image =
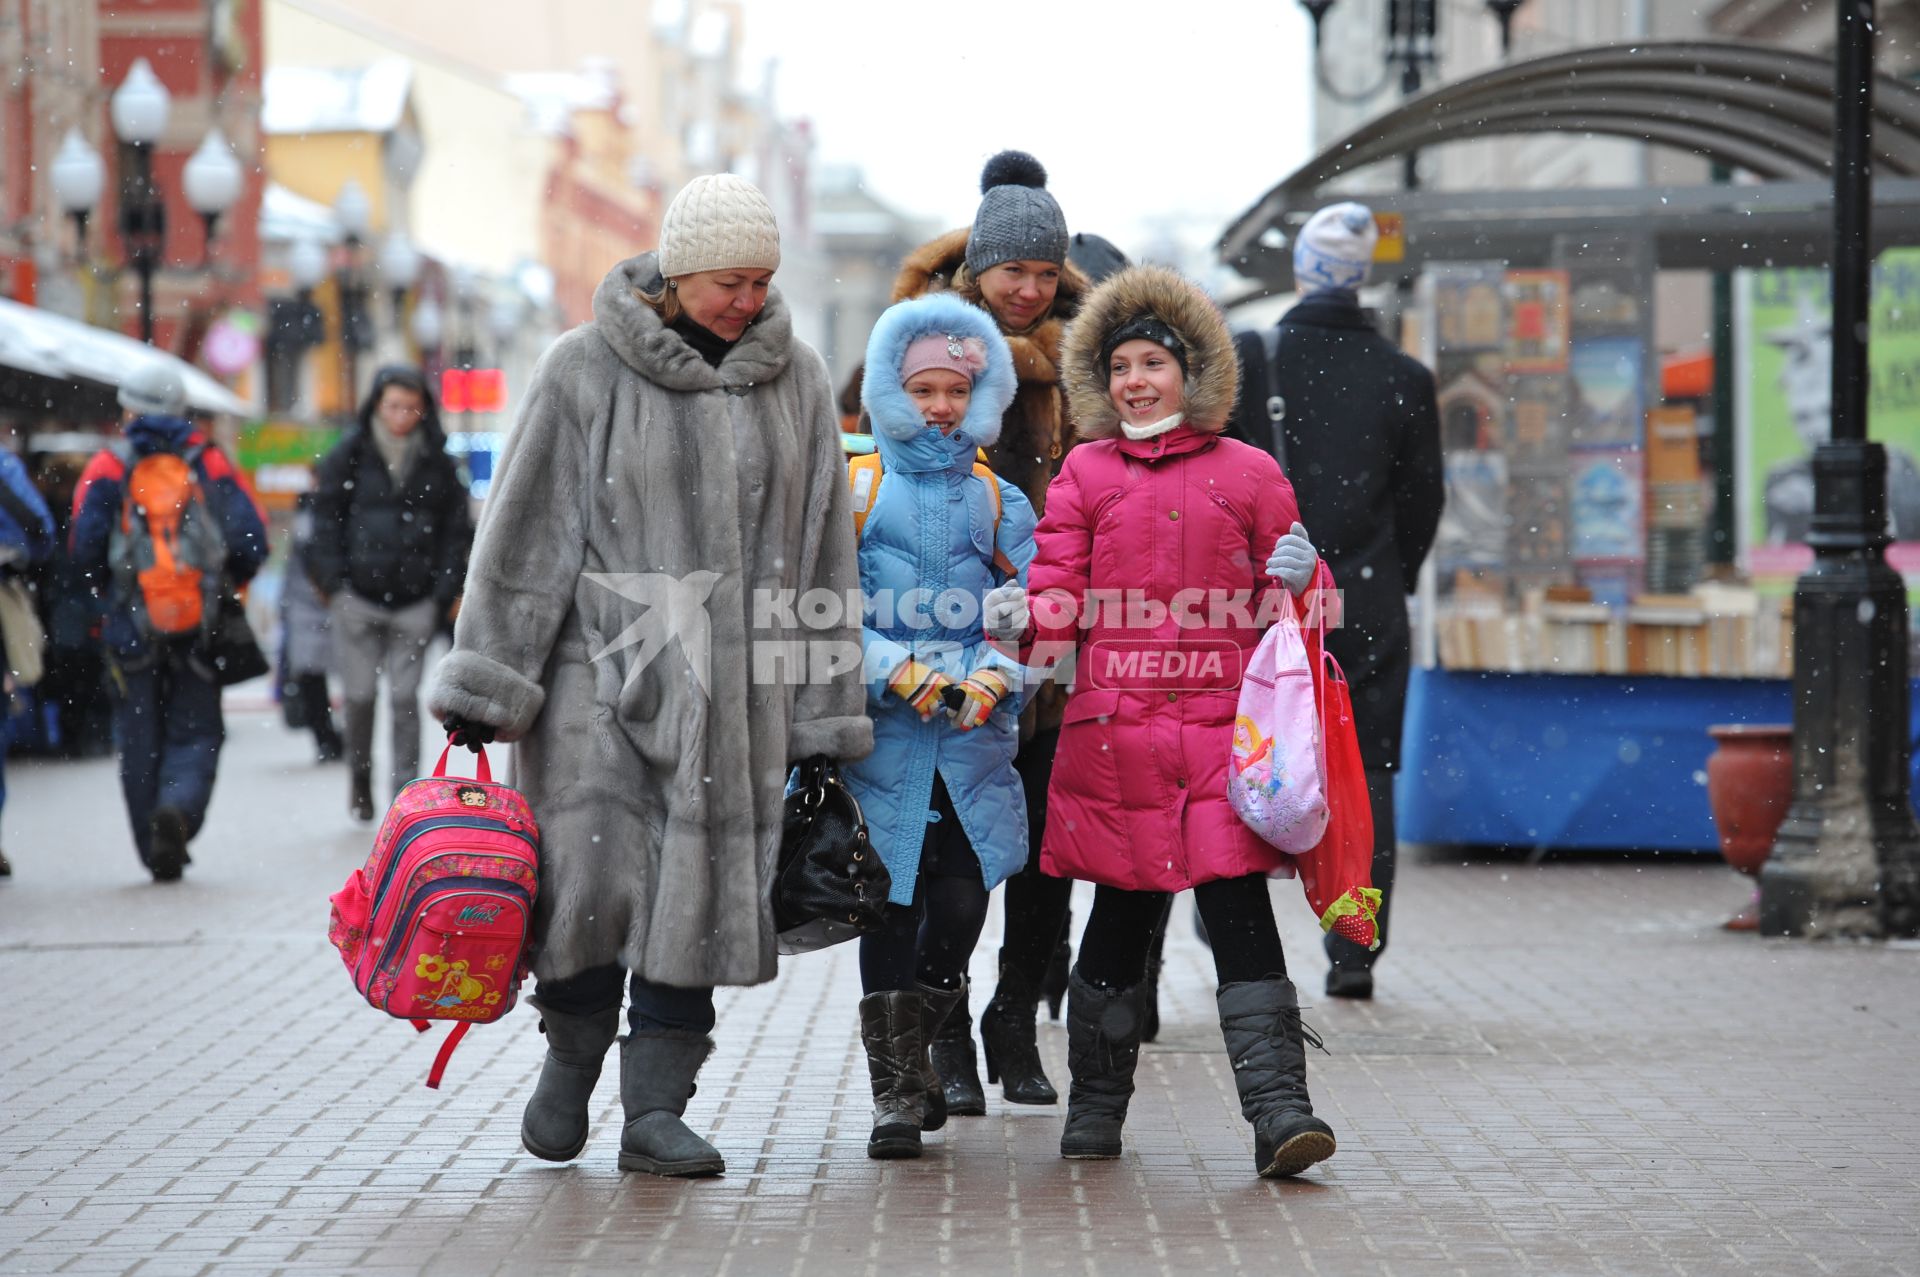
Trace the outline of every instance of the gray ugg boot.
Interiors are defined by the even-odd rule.
[[[930,1073],[923,1030],[924,998],[917,990],[893,990],[867,994],[859,1003],[862,1037],[867,1056],[873,1102],[873,1127],[869,1137],[868,1156],[875,1159],[918,1158],[921,1154],[921,1132],[927,1117],[927,1077]]]
[[[1245,1116],[1256,1132],[1256,1173],[1265,1178],[1292,1176],[1333,1155],[1337,1144],[1330,1126],[1313,1114],[1306,1084],[1305,1044],[1308,1032],[1301,1023],[1295,986],[1283,977],[1221,985],[1216,996],[1222,1030]]]
[[[922,1066],[922,1084],[926,1098],[926,1110],[921,1129],[925,1131],[937,1131],[944,1126],[949,1112],[942,1078],[932,1062],[932,1051],[943,1026],[963,1000],[965,989],[945,990],[917,983],[916,990],[921,996]]]
[[[523,1146],[534,1155],[548,1161],[565,1162],[577,1157],[587,1143],[591,1095],[601,1073],[604,1057],[618,1035],[620,1010],[617,1004],[591,1016],[578,1016],[555,1011],[531,997],[527,1001],[539,1011],[541,1029],[547,1037],[547,1053],[536,1088],[525,1109],[522,1128]]]
[[[618,1167],[669,1177],[697,1177],[719,1175],[725,1172],[724,1159],[709,1143],[691,1131],[681,1119],[695,1086],[694,1077],[714,1046],[704,1033],[676,1030],[654,1030],[622,1038],[621,1091],[625,1117]]]
[[[1076,969],[1071,975],[1067,1000],[1068,1057],[1071,1079],[1067,1120],[1061,1141],[1061,1157],[1080,1161],[1119,1158],[1122,1151],[1121,1133],[1133,1091],[1142,1030],[1138,989],[1100,989],[1083,980]]]

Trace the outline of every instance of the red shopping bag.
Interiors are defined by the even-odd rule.
[[[1378,947],[1376,920],[1383,893],[1372,885],[1373,825],[1364,769],[1358,745],[1349,686],[1336,660],[1321,644],[1317,686],[1325,752],[1323,785],[1329,812],[1329,825],[1319,843],[1293,860],[1299,879],[1324,931],[1330,931],[1371,949]]]

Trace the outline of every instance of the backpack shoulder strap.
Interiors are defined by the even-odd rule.
[[[973,468],[973,473],[984,481],[992,498],[994,509],[994,534],[993,565],[1010,580],[1017,578],[1018,574],[1009,557],[999,543],[999,533],[1003,510],[1003,500],[997,476],[986,460],[984,450],[980,450]]]
[[[874,507],[883,470],[880,456],[877,452],[849,457],[849,479],[853,501],[853,516],[856,544],[862,537],[868,516]]]

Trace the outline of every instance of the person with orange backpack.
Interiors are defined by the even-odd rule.
[[[118,392],[124,439],[93,456],[76,486],[70,536],[72,558],[100,609],[100,633],[113,691],[122,787],[137,851],[156,882],[178,881],[190,859],[186,845],[199,831],[210,799],[224,734],[219,681],[212,653],[216,627],[229,593],[250,580],[267,556],[265,523],[228,458],[186,419],[186,385],[175,369],[156,360],[130,372]]]

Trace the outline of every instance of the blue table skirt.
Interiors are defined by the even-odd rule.
[[[1518,674],[1415,668],[1411,677],[1396,798],[1398,837],[1405,842],[1569,848],[1718,851],[1705,788],[1705,762],[1714,744],[1705,729],[1721,723],[1791,723],[1792,689],[1788,680]],[[1913,729],[1915,694],[1909,704],[1910,740],[1919,735]]]

